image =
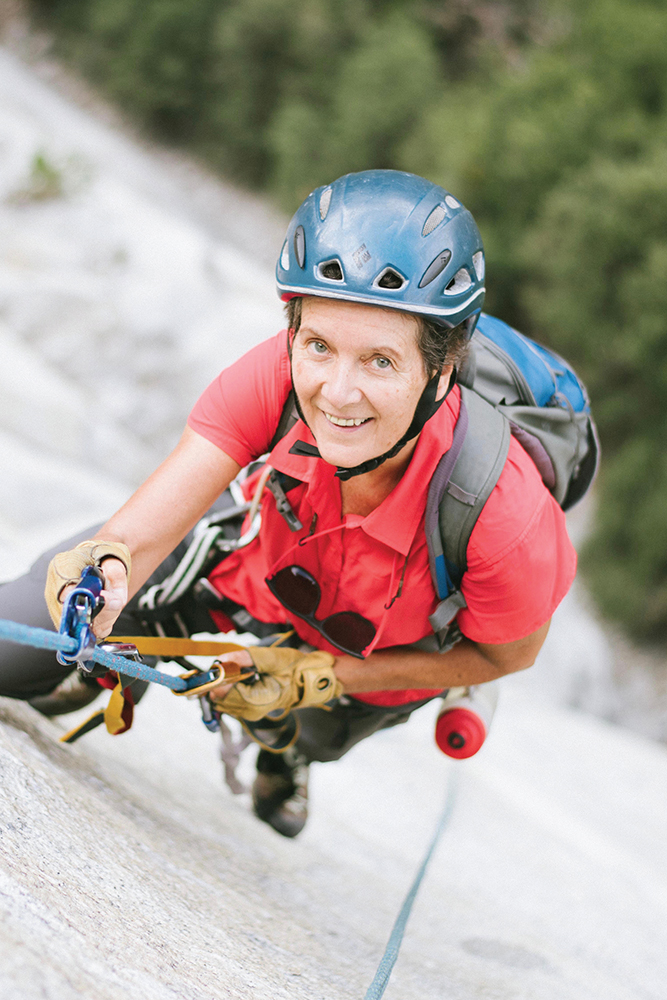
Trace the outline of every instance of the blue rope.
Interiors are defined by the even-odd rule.
[[[396,920],[384,953],[374,978],[365,995],[364,1000],[380,1000],[384,993],[398,956],[409,916],[420,885],[442,834],[450,819],[456,799],[458,782],[458,770],[454,770],[449,785],[444,808],[435,830],[432,840],[412,885],[406,897]]]
[[[8,620],[0,619],[0,639],[23,645],[28,645],[38,648],[69,653],[75,652],[78,645],[76,640],[63,634],[21,624]],[[97,646],[93,652],[93,659],[101,665],[124,675],[149,682],[157,683],[170,688],[175,691],[186,691],[188,686],[183,679],[161,672]]]

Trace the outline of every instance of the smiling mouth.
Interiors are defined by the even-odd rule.
[[[343,427],[357,427],[370,421],[373,418],[346,418],[336,417],[323,411],[325,417],[328,421],[336,426]]]

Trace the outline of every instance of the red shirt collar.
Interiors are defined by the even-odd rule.
[[[429,484],[441,457],[451,447],[453,432],[460,408],[460,391],[456,386],[435,415],[429,419],[421,432],[406,472],[387,498],[367,516],[348,515],[345,523],[351,527],[360,527],[366,534],[407,557],[425,512]],[[324,527],[322,516],[325,510],[329,510],[334,522],[341,520],[340,483],[335,477],[335,467],[318,458],[290,454],[289,450],[297,440],[316,445],[310,431],[300,419],[294,427],[275,447],[269,456],[269,463],[280,472],[308,484],[307,495],[310,503],[320,516],[320,525]],[[326,517],[327,524],[331,524],[332,518]]]

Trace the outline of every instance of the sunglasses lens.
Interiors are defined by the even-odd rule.
[[[281,603],[289,610],[300,616],[308,616],[314,614],[318,606],[321,595],[319,586],[313,577],[305,570],[298,566],[290,566],[281,570],[269,581],[271,590]]]
[[[376,630],[372,623],[355,612],[341,612],[326,618],[322,624],[322,634],[337,647],[354,652],[358,654],[370,644],[375,636]]]

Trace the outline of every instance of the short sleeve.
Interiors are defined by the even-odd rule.
[[[195,405],[187,421],[190,428],[219,447],[242,467],[267,452],[278,425],[291,385],[286,330],[276,336],[258,345],[221,373],[205,390]]]
[[[576,573],[576,553],[568,537],[564,513],[545,487],[532,461],[513,438],[506,465],[472,532],[468,548],[468,570],[464,576],[461,590],[468,606],[458,614],[458,623],[464,635],[477,643],[507,643],[526,637],[547,622],[569,589]]]

